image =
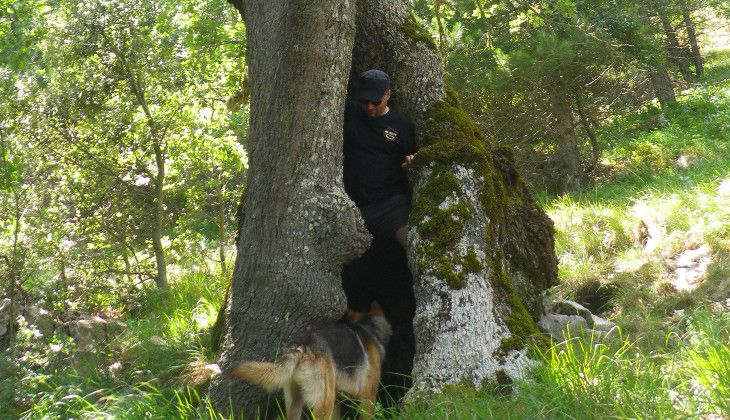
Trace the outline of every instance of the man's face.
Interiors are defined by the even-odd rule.
[[[388,108],[387,104],[389,99],[391,95],[391,91],[392,90],[388,89],[381,98],[379,103],[374,103],[367,101],[363,102],[363,109],[367,116],[371,118],[379,117],[383,115],[387,112]]]

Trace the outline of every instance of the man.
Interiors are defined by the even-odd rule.
[[[415,299],[405,251],[407,221],[411,206],[411,194],[404,168],[410,164],[416,151],[414,125],[407,116],[390,108],[391,84],[387,74],[379,70],[369,70],[361,74],[355,99],[347,102],[344,119],[344,182],[346,191],[360,209],[366,226],[373,236],[372,247],[361,257],[342,268],[342,281],[350,313],[366,312],[374,299],[380,304],[392,326],[393,334],[386,351],[382,380],[383,386],[378,399],[387,406],[400,399],[410,386],[415,344],[412,322],[415,312]]]
[[[389,76],[381,70],[368,70],[360,75],[356,101],[348,101],[345,112],[344,125],[344,182],[346,191],[360,209],[367,228],[377,238],[395,238],[401,246],[405,248],[406,234],[406,224],[411,204],[408,182],[403,168],[409,166],[416,151],[414,127],[410,119],[403,114],[391,109],[388,103],[392,93]]]

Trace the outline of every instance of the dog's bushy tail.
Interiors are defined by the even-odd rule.
[[[235,377],[251,383],[259,385],[269,392],[273,392],[283,388],[285,384],[289,382],[292,372],[287,363],[282,364],[266,362],[252,362],[244,362],[233,368],[230,374]]]

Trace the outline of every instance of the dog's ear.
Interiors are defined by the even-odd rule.
[[[384,316],[384,314],[383,310],[377,301],[373,301],[371,304],[370,312],[369,310],[368,315],[383,316]]]
[[[345,313],[344,318],[344,319],[353,323],[366,316],[370,313],[366,312],[359,312],[348,308]]]
[[[367,312],[361,312],[355,311],[349,308],[346,311],[344,317],[347,320],[351,322],[356,322],[362,318],[368,316],[384,316],[384,313],[380,305],[376,301],[372,301],[370,308]]]

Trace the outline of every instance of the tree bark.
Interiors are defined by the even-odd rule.
[[[441,9],[441,0],[434,0],[434,14],[436,18],[437,22],[438,31],[439,37],[439,50],[442,55],[445,53],[445,34],[442,21],[440,9]]]
[[[580,118],[580,122],[590,142],[592,155],[590,163],[586,169],[585,173],[590,173],[597,165],[600,155],[600,147],[594,130],[592,124],[598,125],[589,118],[582,100],[580,92],[575,92],[576,104],[576,109]]]
[[[570,103],[564,92],[553,89],[550,93],[551,109],[553,118],[552,131],[555,138],[557,153],[562,163],[563,169],[562,173],[563,179],[562,185],[564,190],[574,192],[578,191],[581,186],[583,172],[577,142],[575,131],[575,127]]]
[[[673,87],[665,66],[662,65],[658,65],[649,70],[649,76],[657,98],[659,101],[662,108],[664,109],[677,103]]]
[[[658,13],[666,36],[668,56],[670,60],[676,64],[680,71],[685,82],[689,83],[693,82],[692,74],[687,63],[687,55],[684,50],[680,45],[674,28],[669,17],[665,11],[659,9]]]
[[[227,276],[226,257],[225,249],[226,235],[225,199],[224,184],[219,173],[216,196],[218,203],[218,218],[219,240],[219,254],[221,270],[221,275]]]
[[[150,174],[155,187],[153,223],[151,236],[156,263],[157,274],[155,280],[157,287],[163,289],[168,287],[168,283],[164,248],[162,244],[162,237],[164,229],[164,184],[166,174],[164,144],[165,132],[153,115],[147,101],[145,89],[140,77],[126,59],[126,54],[119,49],[112,47],[121,61],[124,75],[137,102],[143,111],[150,131],[149,135],[152,142],[157,171],[155,175]],[[107,37],[106,33],[101,35]]]
[[[685,26],[687,31],[688,39],[689,40],[695,66],[695,73],[697,77],[701,77],[703,74],[703,61],[696,34],[695,26],[691,18],[689,9],[686,4],[682,4],[682,12]]]
[[[415,278],[417,351],[413,375],[418,388],[436,388],[444,384],[468,381],[478,386],[495,378],[520,377],[530,362],[525,348],[532,334],[538,333],[535,320],[541,309],[542,292],[557,281],[557,263],[554,252],[552,223],[536,205],[506,149],[492,150],[443,83],[438,51],[430,35],[417,24],[406,0],[358,0],[357,7],[345,0],[271,2],[244,0],[239,4],[246,19],[252,100],[249,148],[250,165],[238,254],[230,297],[221,366],[224,372],[241,359],[272,360],[283,341],[308,322],[338,318],[345,306],[337,274],[346,261],[360,254],[368,243],[358,213],[341,188],[342,116],[348,72],[352,82],[364,69],[381,68],[390,74],[393,85],[393,105],[414,119],[421,148],[413,164],[414,206],[409,223],[408,259]],[[248,414],[263,401],[261,392],[221,374],[212,384],[211,395],[218,409],[226,410],[230,396],[233,408],[245,407]]]
[[[248,145],[250,165],[240,236],[231,292],[227,305],[225,335],[220,363],[224,373],[241,360],[274,360],[284,342],[308,324],[340,318],[346,307],[339,275],[341,266],[366,250],[369,239],[357,209],[344,192],[342,180],[342,118],[355,29],[355,3],[342,0],[288,1],[245,0],[237,4],[246,20],[247,52],[251,91],[251,120]],[[256,387],[231,378],[224,374],[212,381],[211,397],[218,408],[225,411],[230,407],[249,415],[265,405],[265,394]],[[261,408],[263,416],[276,415]]]
[[[165,159],[159,139],[154,139],[153,141],[157,170],[156,177],[154,181],[155,191],[155,202],[154,221],[152,233],[153,248],[156,261],[157,274],[155,281],[158,288],[163,289],[168,287],[167,273],[164,249],[162,242],[162,236],[164,229],[164,193],[165,171]]]

